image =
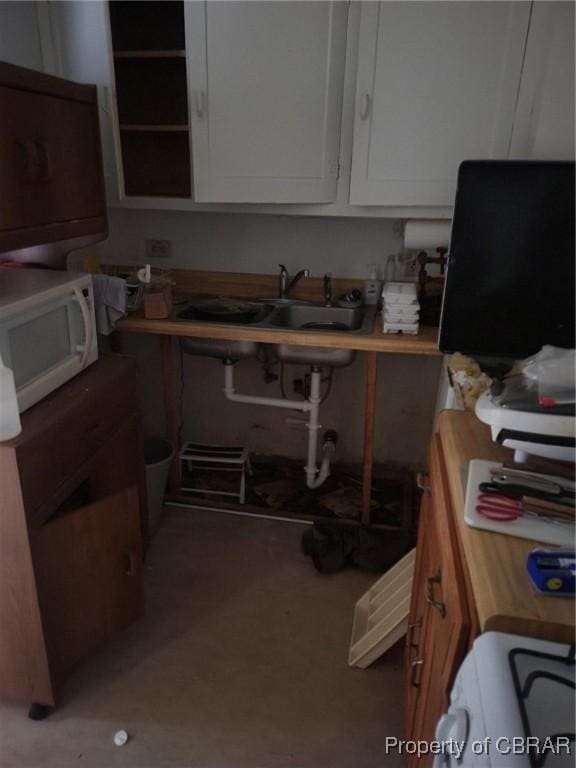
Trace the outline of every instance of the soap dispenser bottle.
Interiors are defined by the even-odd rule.
[[[21,431],[21,425],[14,378],[12,370],[5,366],[0,355],[0,441],[8,440],[18,435]]]
[[[364,303],[367,305],[376,305],[379,301],[381,289],[381,282],[378,273],[378,267],[375,263],[369,266],[369,277],[365,280],[364,287]]]

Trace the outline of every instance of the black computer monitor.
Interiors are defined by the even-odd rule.
[[[575,344],[574,282],[575,278],[575,167],[573,162],[521,161],[464,161],[459,169],[446,282],[440,327],[439,348],[444,352],[458,351],[477,357],[523,358],[537,351],[545,344],[573,348]]]

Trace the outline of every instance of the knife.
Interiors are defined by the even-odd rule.
[[[566,492],[562,489],[556,492],[542,490],[529,485],[519,483],[515,484],[509,482],[503,483],[493,481],[480,483],[479,488],[480,492],[485,493],[499,494],[512,499],[519,500],[526,496],[552,501],[560,501],[564,504],[575,505],[575,499],[573,495]]]

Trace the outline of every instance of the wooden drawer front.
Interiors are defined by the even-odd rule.
[[[439,438],[435,435],[430,453],[432,498],[434,513],[433,521],[438,545],[437,567],[434,573],[430,574],[427,589],[430,602],[439,632],[444,639],[445,656],[440,650],[437,657],[446,693],[450,692],[455,674],[465,653],[470,629],[470,614],[464,577],[456,533],[454,526],[444,460],[442,456]]]
[[[424,583],[430,567],[429,562],[429,536],[431,525],[430,518],[432,510],[431,500],[428,494],[424,494],[421,501],[420,516],[417,545],[417,552],[405,651],[405,690],[406,732],[408,740],[412,738],[415,718],[427,660],[424,657],[425,644],[428,621],[428,606],[425,599]]]
[[[137,489],[133,487],[45,524],[34,536],[32,550],[40,603],[51,666],[58,674],[86,655],[117,630],[122,628],[142,614],[143,606],[140,524]]]
[[[408,725],[410,739],[433,740],[437,722],[447,708],[454,677],[466,651],[470,627],[470,619],[455,532],[451,526],[449,500],[439,445],[435,440],[431,449],[430,464],[431,493],[423,497],[418,546],[425,541],[426,548],[423,552],[421,572],[413,587],[417,590],[412,603],[423,616],[422,662],[418,689],[415,694],[408,689],[408,702],[412,704]],[[409,766],[426,766],[432,763],[432,757],[409,760]]]
[[[18,466],[23,497],[27,515],[53,494],[62,483],[69,477],[109,439],[123,420],[137,413],[138,398],[134,371],[131,367],[125,374],[110,382],[110,389],[96,387],[90,388],[68,408],[55,408],[51,418],[37,428],[32,437],[17,447]],[[48,400],[39,404],[45,413]],[[90,372],[90,368],[78,377],[78,381]],[[55,402],[59,400],[57,391],[53,397]]]

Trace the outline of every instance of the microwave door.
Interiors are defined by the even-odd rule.
[[[0,333],[0,346],[4,363],[13,370],[14,374],[20,411],[22,412],[87,366],[93,342],[92,336],[93,326],[88,305],[85,297],[79,287],[68,293],[4,321]]]

